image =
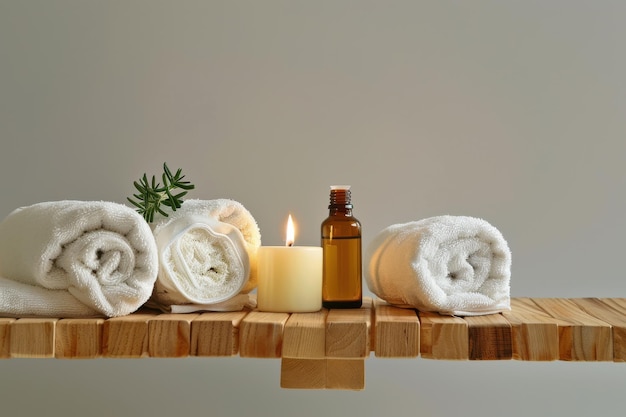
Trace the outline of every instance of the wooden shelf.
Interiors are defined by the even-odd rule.
[[[393,307],[379,300],[364,298],[363,308],[347,310],[324,310],[314,313],[272,313],[253,311],[182,314],[163,314],[147,310],[123,317],[67,319],[47,318],[0,318],[0,358],[49,358],[72,359],[105,358],[139,358],[220,357],[281,358],[281,387],[311,389],[363,389],[365,385],[365,360],[372,355],[382,358],[418,358],[450,360],[605,361],[626,362],[626,298],[590,298],[568,299],[546,298],[513,298],[511,311],[500,314],[459,318]]]

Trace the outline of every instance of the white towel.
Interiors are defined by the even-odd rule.
[[[235,295],[249,292],[256,287],[256,252],[261,243],[260,233],[257,223],[249,211],[239,202],[228,199],[215,199],[213,200],[185,200],[181,207],[167,217],[158,216],[153,225],[153,231],[157,244],[159,255],[159,273],[153,294],[148,305],[165,311],[240,310],[248,303]]]
[[[482,219],[462,216],[439,216],[408,223],[389,226],[380,232],[368,247],[366,277],[367,284],[371,291],[387,302],[398,306],[458,316],[490,314],[510,309],[510,282],[511,252],[500,231]]]
[[[123,205],[111,202],[58,201],[41,203],[17,209],[8,215],[0,224],[0,313],[15,316],[73,317],[94,315],[119,316],[134,312],[149,298],[157,275],[158,263],[156,244],[150,228],[143,218],[133,210]]]

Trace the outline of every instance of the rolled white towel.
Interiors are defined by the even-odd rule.
[[[0,223],[0,313],[16,316],[30,316],[73,317],[93,315],[118,316],[132,313],[145,303],[151,294],[158,270],[158,260],[156,246],[150,227],[140,215],[126,206],[112,202],[92,201],[67,201],[46,202],[16,209]]]
[[[484,220],[465,216],[438,216],[408,223],[392,225],[381,231],[368,246],[366,276],[367,285],[373,293],[390,303],[398,306],[458,316],[490,314],[510,309],[510,282],[511,252],[501,232]]]
[[[257,223],[249,211],[239,202],[228,199],[216,199],[212,200],[185,200],[181,207],[167,217],[159,216],[153,224],[153,231],[157,244],[159,255],[159,274],[149,305],[166,311],[239,310],[247,304],[247,297],[234,297],[243,293],[247,293],[256,287],[256,252],[261,243],[260,233]]]

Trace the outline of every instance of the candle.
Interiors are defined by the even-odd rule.
[[[258,249],[257,256],[257,306],[260,311],[275,312],[313,312],[321,310],[322,294],[322,247],[293,246],[295,239],[295,233],[291,216],[289,216],[287,227],[287,237],[285,246],[263,246]]]

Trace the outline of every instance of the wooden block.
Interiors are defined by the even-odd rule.
[[[626,335],[620,325],[620,327],[613,328],[614,350],[614,361],[621,361],[626,355]],[[600,300],[604,303],[622,313],[626,315],[626,298],[601,298]]]
[[[243,311],[237,311],[235,312],[215,312],[203,313],[193,320],[191,324],[191,356],[232,356],[237,354],[239,350],[239,327],[247,312]]]
[[[376,300],[374,306],[374,349],[376,357],[418,357],[420,349],[420,324],[415,310],[394,307],[381,300]]]
[[[326,331],[325,324],[328,311],[324,309],[320,311],[312,313],[292,313],[285,325],[283,336],[282,357],[287,358],[316,359],[325,358],[325,335]]]
[[[363,390],[365,387],[365,359],[342,359],[328,358],[326,361],[326,388],[331,389],[354,390]]]
[[[419,312],[420,326],[420,349],[422,358],[445,360],[465,360],[469,359],[469,348],[468,323],[463,318],[442,315],[430,312]]]
[[[126,316],[111,318],[105,321],[103,325],[103,340],[102,353],[104,357],[119,358],[138,358],[148,356],[148,321],[156,317],[157,313],[150,313],[140,312]]]
[[[501,360],[512,359],[512,341],[511,326],[507,320],[500,314],[489,314],[491,315],[473,316],[468,316],[463,319],[468,323],[469,360]]]
[[[11,325],[15,320],[14,318],[0,318],[0,358],[10,358],[10,335]]]
[[[172,358],[189,356],[191,340],[190,337],[192,320],[196,318],[199,314],[162,314],[156,316],[148,321],[148,353],[150,357]]]
[[[282,388],[303,389],[322,389],[326,388],[326,381],[327,363],[326,359],[310,359],[288,358],[283,357],[281,361],[281,374],[280,385]]]
[[[364,358],[370,355],[370,334],[372,310],[372,302],[371,298],[365,297],[361,308],[357,309],[330,309],[326,321],[326,357],[333,358]]]
[[[559,341],[559,356],[560,360],[579,361],[613,361],[613,345],[611,325],[584,312],[572,301],[568,299],[542,298],[532,298],[533,302],[551,316],[558,319]]]
[[[528,298],[515,298],[511,300],[511,311],[501,313],[511,325],[512,331],[512,337],[513,359],[535,361],[550,361],[559,359],[558,325],[556,320],[542,310]]]
[[[613,360],[617,362],[622,362],[626,361],[626,306],[620,305],[619,301],[608,299],[585,298],[571,300],[580,308],[587,313],[611,325],[612,329],[613,343]]]
[[[289,313],[279,313],[252,311],[242,320],[240,328],[240,357],[270,358],[280,358],[282,353],[282,347],[284,327],[289,317]]]
[[[65,359],[74,358],[78,359],[95,358],[101,356],[102,342],[102,328],[105,320],[102,318],[82,318],[78,319],[62,319],[56,322],[55,351],[55,357]]]
[[[16,358],[53,358],[55,354],[55,328],[57,319],[53,318],[22,318],[11,323],[10,356]]]

